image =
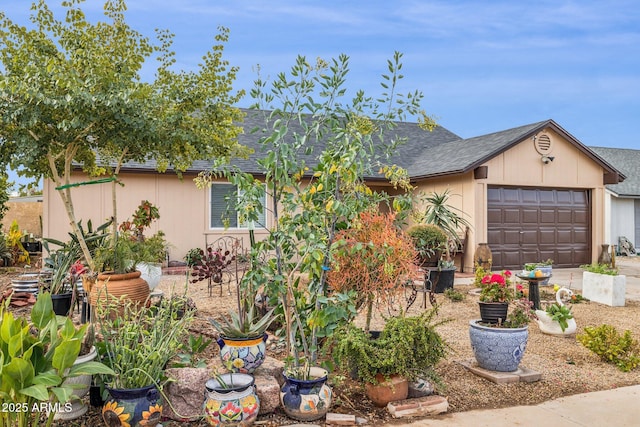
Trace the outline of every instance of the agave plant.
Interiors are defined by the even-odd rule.
[[[255,312],[254,306],[250,307],[245,316],[240,316],[236,311],[230,311],[230,319],[222,318],[219,322],[211,318],[209,320],[216,330],[225,338],[253,338],[262,336],[275,319],[274,312],[275,308],[268,311],[265,315],[261,316]]]

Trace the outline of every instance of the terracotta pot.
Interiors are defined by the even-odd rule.
[[[378,407],[385,407],[389,402],[403,400],[408,397],[408,381],[407,379],[397,375],[390,376],[387,380],[382,374],[376,375],[377,384],[367,383],[365,385],[365,392],[368,398]]]
[[[145,303],[149,296],[149,287],[146,281],[142,279],[140,270],[130,273],[119,274],[111,273],[103,273],[99,274],[95,283],[91,288],[90,299],[91,306],[95,308],[99,304],[104,304],[109,298],[117,299],[125,297],[137,305]]]

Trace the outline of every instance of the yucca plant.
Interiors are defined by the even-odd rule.
[[[255,307],[251,306],[244,316],[240,316],[236,311],[229,311],[230,319],[222,318],[219,322],[212,318],[208,319],[216,330],[225,338],[254,338],[262,336],[275,319],[274,312],[275,308],[271,309],[264,315],[260,315],[255,312]]]

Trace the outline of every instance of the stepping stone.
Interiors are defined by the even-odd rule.
[[[525,382],[534,382],[538,381],[542,378],[542,374],[539,372],[520,365],[517,371],[511,372],[501,372],[488,370],[478,366],[474,358],[470,360],[459,361],[460,364],[473,373],[488,380],[498,384]]]

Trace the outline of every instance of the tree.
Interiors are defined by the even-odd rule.
[[[157,30],[157,44],[126,25],[125,18],[126,5],[124,0],[107,0],[104,5],[105,22],[89,23],[80,7],[83,0],[63,1],[66,12],[64,20],[56,18],[43,0],[32,6],[32,28],[21,27],[0,11],[0,56],[4,69],[0,75],[0,166],[24,167],[26,176],[51,178],[63,202],[74,234],[78,236],[87,263],[93,269],[93,259],[78,227],[72,197],[71,171],[79,167],[91,177],[106,175],[113,185],[114,235],[117,224],[115,194],[119,169],[127,161],[156,160],[159,172],[172,168],[178,173],[185,170],[197,159],[242,155],[246,153],[237,142],[242,113],[234,106],[244,92],[231,93],[237,70],[222,58],[224,44],[228,39],[229,30],[221,27],[215,38],[216,43],[204,57],[197,71],[173,72],[174,53],[171,49],[173,35],[166,30]],[[151,83],[142,82],[139,73],[146,60],[155,53],[159,57],[155,78]]]
[[[6,205],[9,199],[9,192],[13,185],[13,183],[8,180],[8,174],[4,170],[0,170],[0,225],[8,208]],[[0,236],[2,231],[0,227]]]
[[[397,83],[401,78],[401,53],[396,53],[388,63],[388,73],[382,76],[383,94],[376,100],[359,90],[351,100],[344,101],[346,92],[345,85],[349,70],[348,56],[342,55],[328,62],[319,59],[315,65],[309,64],[304,56],[299,56],[289,71],[279,73],[273,81],[257,79],[251,95],[255,100],[253,107],[264,120],[263,125],[255,131],[260,135],[259,148],[263,154],[258,163],[265,185],[251,175],[223,164],[200,175],[197,185],[204,186],[222,175],[239,188],[233,211],[241,212],[243,221],[259,222],[259,214],[265,207],[274,221],[266,239],[255,243],[255,248],[268,255],[270,261],[257,265],[245,275],[245,282],[263,284],[269,297],[283,314],[288,352],[299,367],[302,360],[316,362],[318,338],[331,335],[339,322],[353,313],[340,308],[341,295],[327,296],[326,278],[337,229],[347,227],[361,212],[385,202],[396,212],[408,212],[410,195],[392,196],[386,193],[373,191],[365,182],[365,178],[378,173],[393,185],[409,192],[411,188],[406,171],[389,163],[395,146],[404,142],[394,134],[395,123],[409,115],[419,116],[422,129],[431,130],[436,123],[419,108],[423,95],[419,91],[403,94],[397,93]],[[302,282],[300,272],[309,277],[309,285]],[[306,159],[314,156],[316,165],[308,165]]]

